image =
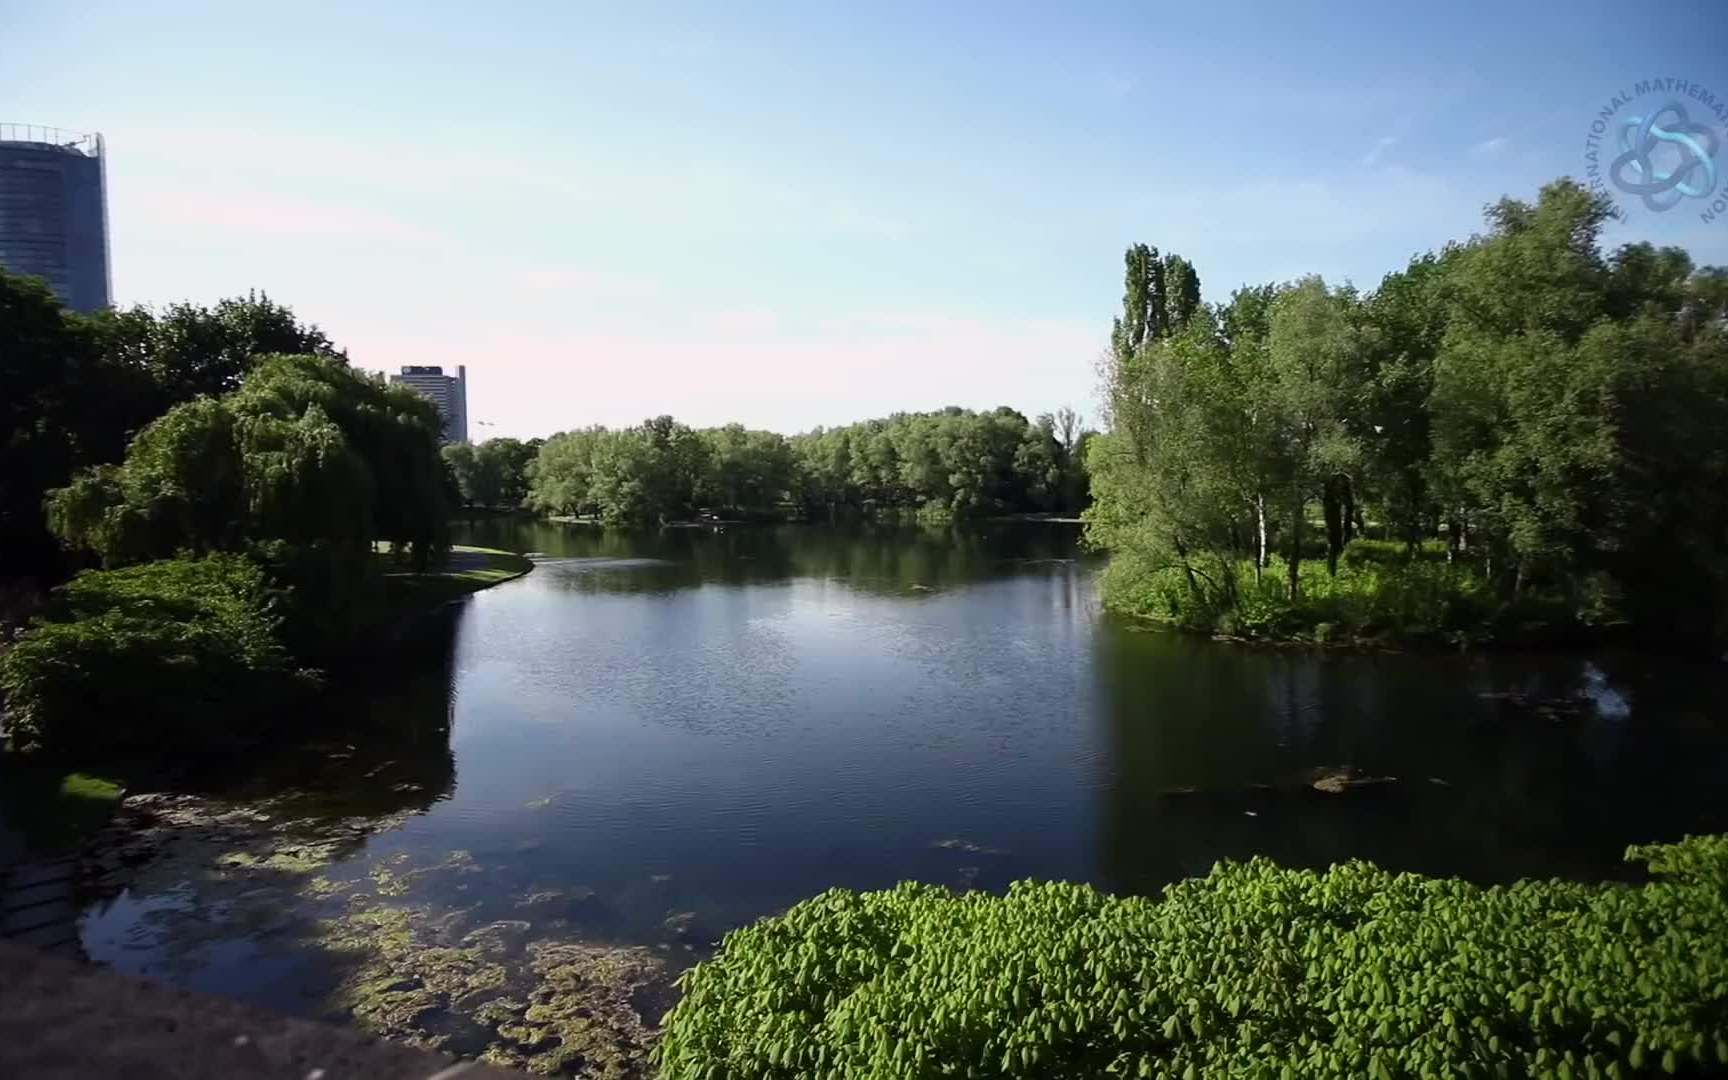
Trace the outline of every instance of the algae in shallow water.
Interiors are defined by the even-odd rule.
[[[357,963],[329,1002],[368,1031],[412,1044],[477,1054],[483,1061],[543,1075],[581,1075],[619,1078],[648,1077],[647,1054],[655,1033],[635,1008],[635,997],[665,981],[665,965],[647,949],[544,940],[523,944],[533,925],[524,920],[499,920],[459,933],[468,911],[434,913],[426,908],[361,907],[321,924],[324,941],[333,951],[355,956]],[[477,1045],[460,1045],[462,1036],[478,1041]]]

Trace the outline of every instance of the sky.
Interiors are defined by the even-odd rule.
[[[1097,414],[1097,364],[1121,301],[1123,248],[1144,241],[1196,263],[1206,300],[1225,300],[1234,287],[1313,273],[1368,289],[1415,254],[1480,230],[1483,205],[1585,170],[1586,137],[1599,109],[1640,80],[1671,76],[1728,96],[1728,21],[1719,2],[1364,4],[1062,4],[967,0],[938,3],[299,3],[279,5],[0,0],[0,119],[105,134],[116,303],[203,302],[260,288],[321,327],[364,368],[466,364],[472,437],[542,435],[595,423],[625,425],[665,412],[697,427],[735,421],[786,432],[944,405]],[[1605,241],[1682,244],[1700,264],[1728,264],[1728,215],[1705,224],[1699,203],[1653,214],[1623,195],[1628,220],[1610,224]],[[1728,189],[1728,148],[1716,160]]]

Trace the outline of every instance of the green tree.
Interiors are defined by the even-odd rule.
[[[1279,294],[1271,309],[1266,349],[1267,377],[1262,383],[1276,457],[1270,471],[1282,480],[1281,502],[1287,514],[1287,587],[1290,600],[1298,599],[1303,528],[1309,503],[1318,499],[1326,508],[1328,571],[1335,574],[1342,547],[1341,492],[1348,492],[1360,463],[1360,448],[1351,420],[1361,405],[1361,386],[1367,360],[1367,335],[1354,318],[1354,293],[1330,290],[1319,277],[1309,277]]]
[[[242,298],[226,298],[209,307],[187,303],[172,304],[159,312],[141,305],[126,310],[108,309],[93,317],[94,330],[110,361],[146,372],[156,389],[146,420],[198,395],[219,396],[237,388],[261,357],[274,354],[306,354],[345,359],[345,354],[336,348],[316,325],[302,324],[288,307],[273,302],[266,294],[253,292]]]
[[[0,268],[0,578],[29,577],[52,583],[68,569],[61,549],[46,526],[43,507],[45,491],[67,484],[77,469],[117,460],[124,452],[133,415],[129,404],[149,390],[138,374],[105,358],[89,321],[65,311],[41,279],[11,274]]]
[[[514,508],[522,506],[528,494],[527,468],[537,454],[540,444],[539,440],[522,441],[514,438],[502,437],[488,440],[481,446],[496,480],[491,502]]]
[[[1104,582],[1106,603],[1209,629],[1249,623],[1277,634],[1349,617],[1363,625],[1386,617],[1481,634],[1571,631],[1633,622],[1645,634],[1691,642],[1728,641],[1728,443],[1728,272],[1695,266],[1683,251],[1637,243],[1606,254],[1599,243],[1607,205],[1574,183],[1559,180],[1530,204],[1508,197],[1487,208],[1487,233],[1414,259],[1365,298],[1308,277],[1290,286],[1239,289],[1227,303],[1183,316],[1180,261],[1130,248],[1128,287],[1104,370],[1108,428],[1087,450],[1092,495],[1087,536],[1115,552]],[[1379,568],[1345,575],[1355,533],[1371,519],[1404,543],[1400,561],[1363,547],[1356,563]],[[1304,592],[1309,511],[1319,507],[1328,577]],[[1259,587],[1277,536],[1283,555],[1283,595],[1274,603]],[[1443,531],[1450,559],[1444,572],[1425,571],[1422,560]],[[1239,567],[1245,556],[1253,574],[1245,590]]]

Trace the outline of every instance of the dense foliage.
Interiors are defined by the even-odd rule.
[[[529,502],[553,513],[593,515],[614,524],[681,518],[698,508],[737,511],[791,510],[811,516],[846,510],[900,511],[941,518],[996,512],[1076,511],[1084,504],[1086,483],[1081,463],[1086,435],[1071,410],[1032,421],[1006,407],[984,414],[952,407],[937,413],[902,413],[841,428],[820,429],[788,438],[772,432],[745,430],[740,424],[695,431],[665,415],[621,431],[597,427],[557,434],[546,441],[530,469]]]
[[[1390,872],[1356,861],[1319,873],[1282,868],[1264,859],[1216,866],[1209,877],[1173,884],[1161,900],[1109,897],[1080,884],[1018,882],[1003,897],[910,883],[880,893],[832,890],[726,937],[719,957],[687,972],[657,1055],[669,1080],[710,1077],[1221,1077],[1619,1077],[1728,1071],[1728,837],[1703,837],[1628,851],[1663,877],[1640,886],[1534,881],[1493,888]]]
[[[118,458],[124,451],[133,414],[131,403],[149,390],[147,377],[105,357],[100,338],[89,321],[65,312],[44,283],[0,270],[0,581],[10,578],[59,579],[65,571],[65,558],[43,522],[42,492],[65,483],[78,468]]]
[[[448,547],[447,476],[438,453],[439,418],[431,402],[405,387],[390,386],[329,356],[260,357],[238,388],[218,398],[201,397],[176,406],[138,433],[121,464],[89,468],[46,498],[49,527],[68,545],[93,551],[110,567],[169,557],[178,552],[248,552],[271,569],[278,583],[291,588],[284,606],[287,639],[302,659],[324,659],[344,648],[373,620],[380,590],[373,551],[375,542],[389,542],[424,568]]]
[[[524,505],[528,494],[528,467],[535,459],[544,440],[536,438],[525,441],[509,438],[494,438],[477,445],[461,442],[447,444],[442,449],[443,460],[448,465],[462,503],[469,508],[477,507],[517,509]]]
[[[281,642],[281,592],[255,562],[239,555],[218,554],[199,559],[169,559],[108,571],[84,571],[61,589],[54,603],[15,644],[0,653],[0,688],[9,706],[7,735],[21,748],[61,756],[89,752],[144,753],[174,760],[234,742],[244,743],[284,716],[310,683]]]
[[[41,506],[45,491],[65,485],[79,469],[120,461],[133,435],[178,404],[234,390],[262,356],[273,352],[342,357],[318,328],[298,322],[290,310],[261,295],[221,300],[214,308],[178,303],[158,312],[146,307],[103,311],[89,317],[66,311],[41,280],[0,271],[0,579],[31,578],[49,582],[61,579],[69,569],[64,552],[46,528]]]
[[[352,548],[369,556],[372,540],[382,539],[429,551],[442,543],[447,529],[443,466],[437,451],[438,416],[434,405],[408,388],[389,386],[334,359],[314,356],[265,356],[237,389],[219,398],[201,397],[176,406],[138,432],[121,464],[90,469],[47,497],[49,525],[69,545],[91,549],[111,566],[172,555],[177,550],[236,550],[251,542],[324,543]]]
[[[47,586],[94,555],[109,570],[76,576],[5,650],[0,677],[6,736],[16,745],[40,750],[183,756],[194,747],[208,752],[258,735],[306,683],[301,665],[327,665],[350,654],[386,612],[374,544],[387,544],[422,570],[447,547],[450,478],[438,451],[439,415],[428,399],[351,368],[323,335],[262,296],[223,301],[213,309],[178,304],[160,315],[143,308],[86,317],[66,312],[37,281],[0,276],[0,580],[24,578]]]
[[[1634,244],[1607,255],[1599,249],[1604,203],[1564,180],[1546,187],[1534,206],[1507,198],[1489,209],[1487,234],[1416,259],[1367,296],[1314,279],[1238,290],[1226,304],[1198,304],[1198,281],[1182,259],[1131,248],[1124,306],[1105,373],[1109,428],[1088,450],[1094,502],[1088,514],[1090,539],[1116,553],[1104,590],[1111,606],[1202,629],[1282,635],[1364,613],[1336,630],[1369,634],[1402,617],[1431,630],[1522,636],[1544,629],[1630,627],[1695,646],[1728,636],[1728,383],[1728,270],[1695,268],[1682,250]],[[1344,574],[1346,546],[1363,534],[1403,545],[1405,559],[1371,558],[1373,574]],[[1317,581],[1304,562],[1324,558],[1332,605],[1308,604]],[[1389,605],[1377,602],[1384,588],[1420,601]]]

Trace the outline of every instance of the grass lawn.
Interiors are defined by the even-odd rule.
[[[10,829],[20,835],[33,854],[54,855],[72,853],[107,822],[122,792],[119,785],[107,779],[23,760],[10,753],[0,758],[0,817]]]
[[[496,549],[459,545],[452,547],[446,567],[418,575],[392,561],[386,546],[375,547],[375,556],[385,576],[387,613],[392,620],[430,610],[446,602],[526,574],[533,568],[532,562],[523,555]]]

